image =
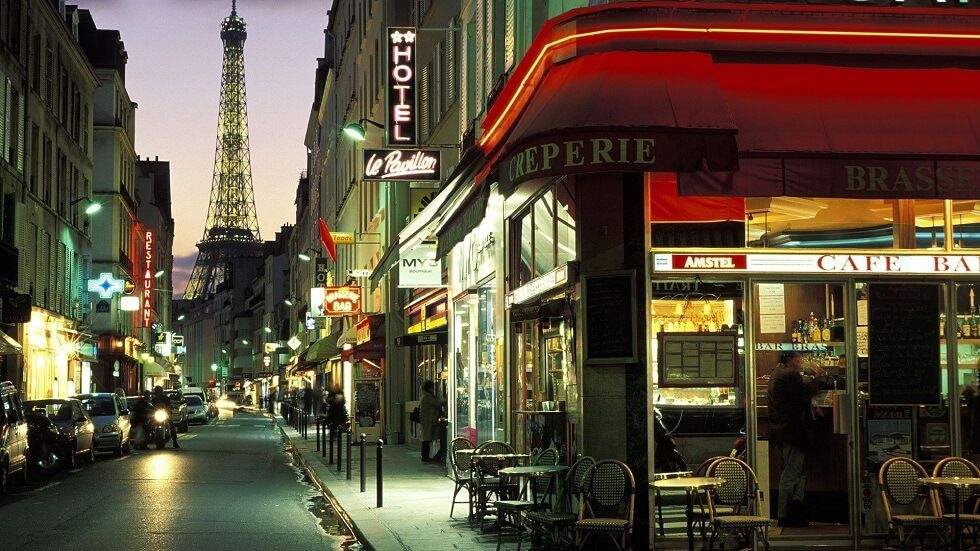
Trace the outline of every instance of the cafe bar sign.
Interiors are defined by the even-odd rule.
[[[387,114],[387,145],[397,147],[409,147],[417,145],[417,119],[416,96],[417,86],[415,60],[415,43],[417,34],[415,27],[388,27]]]
[[[314,319],[322,317],[356,315],[361,313],[361,286],[331,286],[329,287],[311,289],[311,306]]]
[[[363,166],[364,172],[362,176],[364,180],[409,181],[440,181],[441,171],[440,150],[406,149],[364,149],[363,154]]]
[[[653,266],[654,272],[695,273],[794,273],[798,274],[859,273],[882,275],[928,275],[932,274],[953,275],[980,275],[980,255],[900,255],[878,254],[767,254],[717,253],[687,254],[654,253]]]

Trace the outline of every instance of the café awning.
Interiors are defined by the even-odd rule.
[[[900,63],[887,59],[852,57],[820,57],[809,63],[715,62],[713,69],[738,130],[739,169],[731,171],[699,171],[678,174],[678,189],[681,195],[776,196],[859,198],[976,198],[980,178],[980,69],[953,66],[948,62],[907,59]]]
[[[0,355],[19,355],[23,353],[22,345],[13,338],[4,332],[0,330]]]

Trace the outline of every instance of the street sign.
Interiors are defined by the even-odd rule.
[[[351,277],[370,277],[373,271],[369,269],[353,269],[348,271],[348,275]]]

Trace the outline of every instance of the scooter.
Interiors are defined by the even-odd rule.
[[[151,422],[149,425],[149,429],[152,434],[152,438],[158,450],[164,448],[167,441],[171,439],[170,428],[170,413],[166,407],[159,407],[154,409]]]

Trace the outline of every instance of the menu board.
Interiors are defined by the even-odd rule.
[[[658,344],[659,387],[706,387],[735,386],[737,370],[737,334],[733,332],[697,332],[693,333],[658,333]]]
[[[934,284],[908,284],[876,283],[869,286],[868,342],[870,403],[874,405],[941,404],[941,384],[939,330],[938,325],[940,304],[938,286]]]
[[[583,298],[585,305],[585,330],[584,334],[586,363],[632,363],[637,361],[636,317],[635,273],[630,271],[607,274],[583,275]]]

